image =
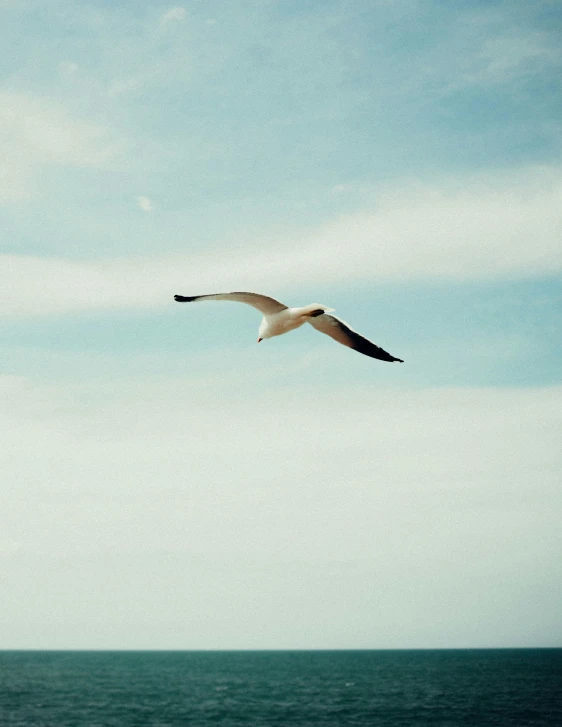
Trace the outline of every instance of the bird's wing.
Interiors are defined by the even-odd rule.
[[[208,300],[223,301],[231,301],[245,303],[257,309],[265,315],[273,314],[281,311],[287,309],[287,306],[276,300],[270,297],[259,294],[248,292],[231,292],[226,293],[192,296],[187,296],[175,295],[174,297],[177,302],[191,302]]]
[[[385,361],[394,362],[394,361],[403,362],[402,360],[393,356],[349,327],[346,323],[334,316],[325,314],[307,320],[311,325],[319,331],[328,335],[340,343],[370,357]]]

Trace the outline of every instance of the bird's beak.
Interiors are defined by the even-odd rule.
[[[257,340],[257,344],[258,343],[262,341],[262,338],[258,338]]]

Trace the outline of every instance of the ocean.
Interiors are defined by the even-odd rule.
[[[0,727],[173,727],[182,725],[205,727],[213,725],[257,727],[344,726],[419,727],[427,725],[481,727],[538,725],[552,727],[562,726],[562,649],[512,649],[504,650],[196,652],[0,651]]]

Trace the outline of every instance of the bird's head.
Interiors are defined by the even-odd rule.
[[[264,316],[261,322],[258,332],[258,336],[257,341],[259,343],[266,338],[270,337],[269,332],[270,334],[268,323]]]

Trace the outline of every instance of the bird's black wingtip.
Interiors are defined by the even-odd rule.
[[[397,358],[396,359],[395,357],[394,362],[399,362],[403,363],[404,361],[404,360]]]
[[[174,300],[177,302],[189,302],[194,300],[198,297],[196,296],[191,296],[191,297],[179,295],[174,295]]]

